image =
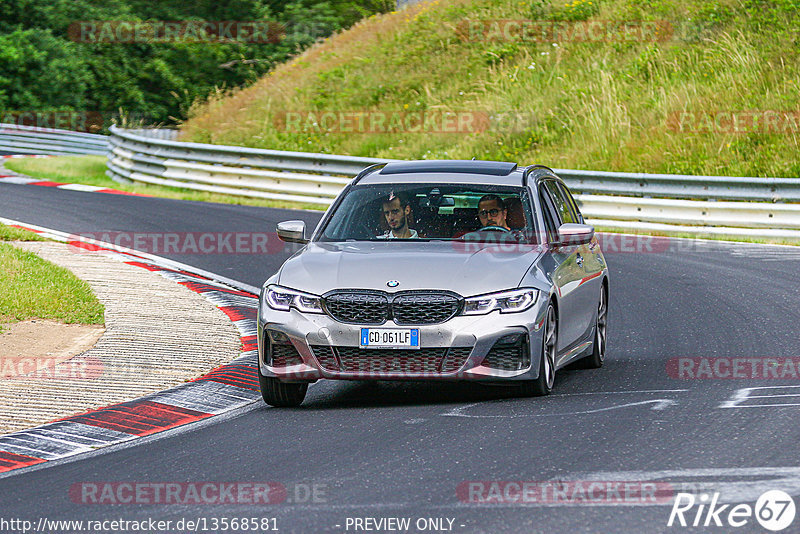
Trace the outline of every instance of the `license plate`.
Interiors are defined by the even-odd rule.
[[[368,328],[362,328],[360,338],[360,348],[383,348],[406,349],[419,349],[419,329],[390,329]]]

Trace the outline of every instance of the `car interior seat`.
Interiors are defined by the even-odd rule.
[[[524,211],[521,199],[517,197],[509,197],[504,202],[507,211],[506,214],[506,222],[511,229],[522,229],[527,228]]]

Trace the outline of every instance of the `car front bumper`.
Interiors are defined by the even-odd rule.
[[[406,325],[398,326],[390,321],[380,326],[344,324],[324,314],[301,313],[295,309],[277,312],[261,301],[258,320],[258,360],[261,374],[288,382],[314,381],[320,379],[365,380],[417,380],[421,379],[474,380],[497,382],[534,379],[538,377],[541,359],[543,327],[547,301],[540,293],[537,303],[524,312],[504,313],[497,311],[477,316],[457,316],[441,324],[412,326],[419,329],[420,349],[402,349],[388,350],[359,348],[360,331],[362,327],[389,328],[410,328]],[[267,331],[281,333],[289,339],[283,341],[293,357],[276,365],[267,364],[265,353],[272,342],[264,337]],[[516,352],[504,352],[496,343],[501,340],[510,340],[512,335],[521,343]],[[503,354],[521,354],[523,359],[516,365],[498,365],[498,361],[513,363],[513,359],[503,358]]]

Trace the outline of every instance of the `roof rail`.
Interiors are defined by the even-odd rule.
[[[531,172],[536,169],[543,169],[549,171],[555,175],[555,172],[550,168],[544,165],[531,165],[526,168],[523,174],[522,180],[523,186],[527,186],[528,177]]]
[[[503,176],[507,176],[517,168],[517,163],[473,160],[421,160],[419,161],[397,162],[389,162],[380,173],[384,175],[415,173],[430,173],[443,172]]]
[[[379,168],[381,168],[388,163],[376,163],[378,164],[373,164],[359,172],[357,176],[351,181],[350,185],[355,185],[360,179],[373,172]]]

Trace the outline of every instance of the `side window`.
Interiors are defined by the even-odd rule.
[[[540,202],[542,207],[544,221],[545,223],[548,240],[550,242],[558,241],[558,234],[557,229],[560,224],[558,214],[549,193],[544,186],[540,186],[539,191]]]
[[[573,212],[572,208],[564,196],[563,192],[555,181],[547,180],[544,183],[549,192],[561,219],[562,223],[574,223],[578,222],[577,215]]]
[[[567,201],[576,215],[576,222],[580,223],[584,223],[584,220],[579,208],[578,208],[577,204],[568,188],[563,185],[564,184],[559,184],[559,188],[563,191],[564,197]]]

